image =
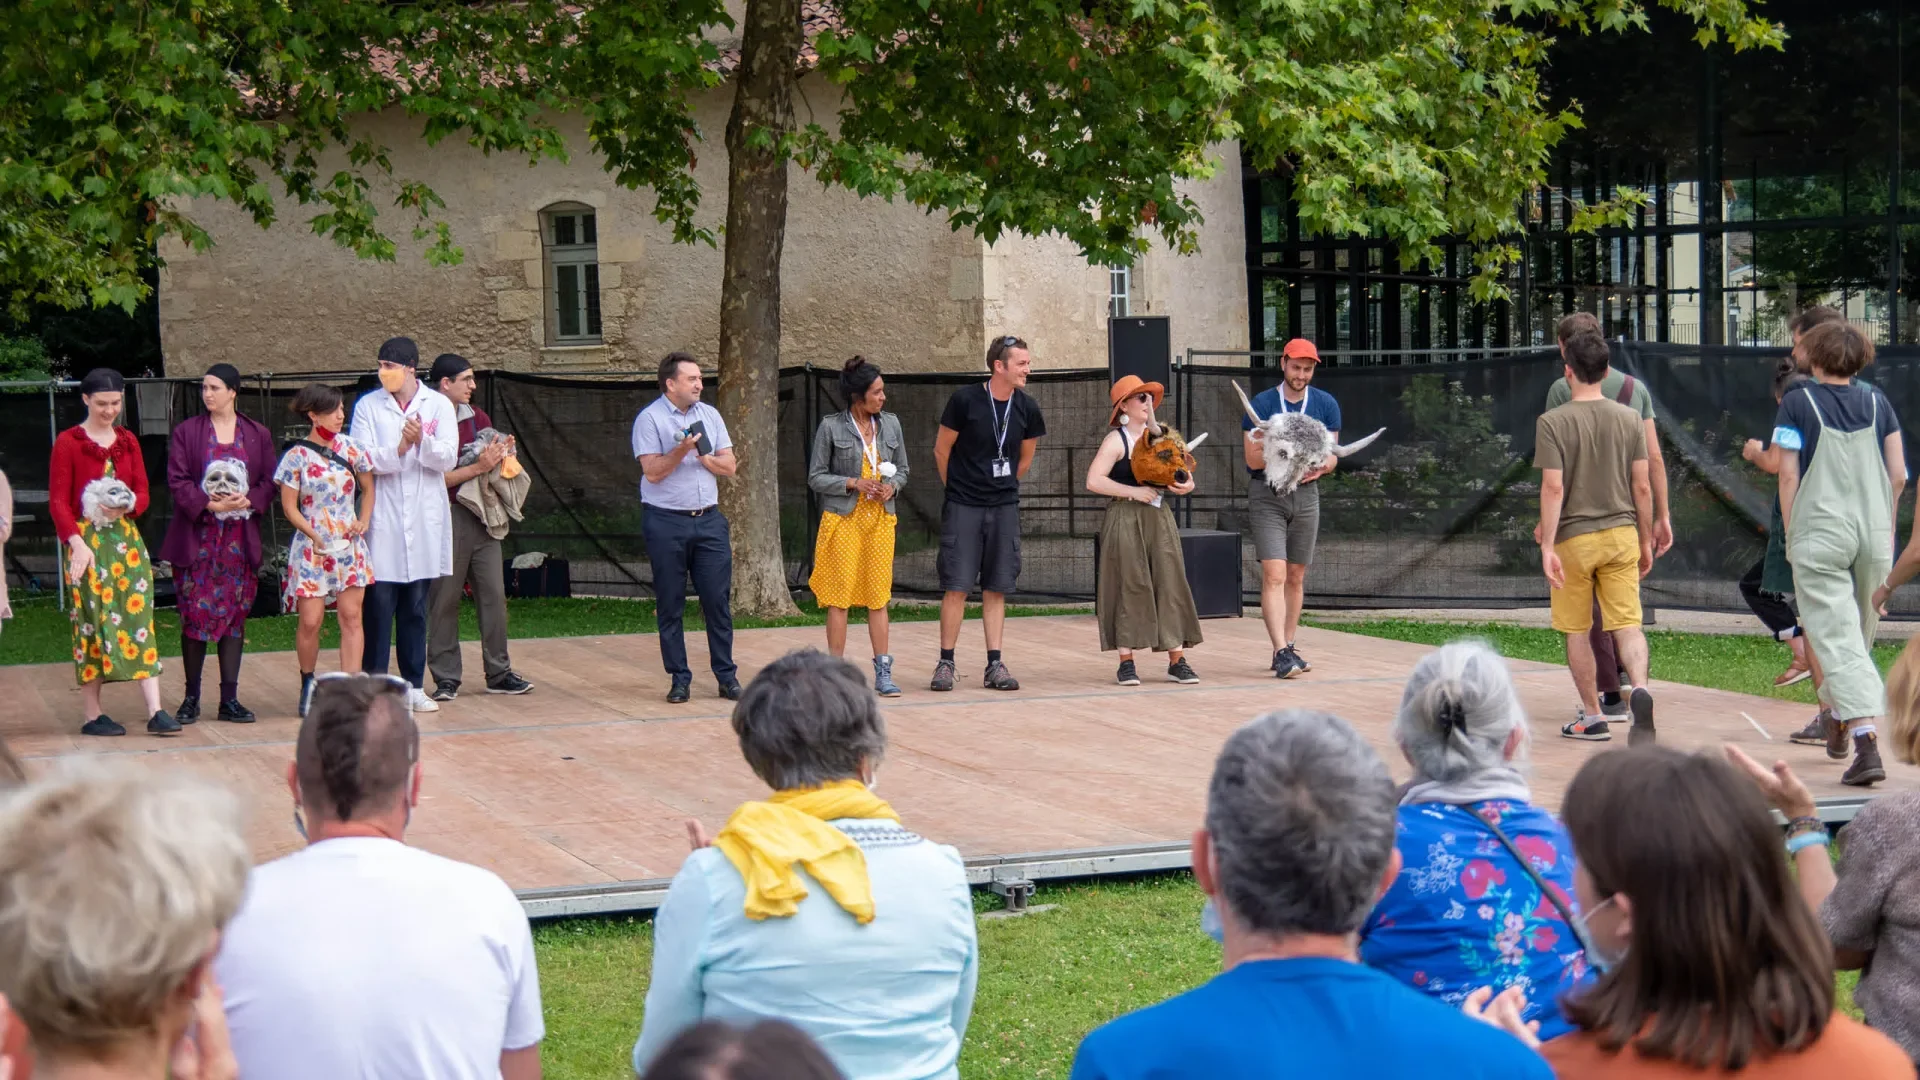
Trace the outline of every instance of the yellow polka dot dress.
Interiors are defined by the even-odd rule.
[[[896,527],[896,519],[878,499],[860,497],[851,516],[823,512],[817,537],[814,566],[808,585],[822,608],[883,608],[890,602]],[[862,479],[878,479],[872,463],[863,456]]]

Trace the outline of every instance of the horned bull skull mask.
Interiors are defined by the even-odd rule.
[[[1205,441],[1208,435],[1204,433],[1189,442],[1176,430],[1150,417],[1147,430],[1135,440],[1130,457],[1130,466],[1137,482],[1148,486],[1166,488],[1187,483],[1192,477],[1195,460],[1191,451]]]
[[[1260,432],[1264,458],[1264,478],[1277,494],[1286,495],[1298,489],[1304,478],[1330,457],[1345,457],[1371,444],[1386,432],[1384,427],[1361,439],[1344,445],[1335,443],[1332,434],[1321,421],[1299,412],[1281,411],[1263,420],[1258,415],[1244,389],[1236,381],[1233,386],[1256,430]]]

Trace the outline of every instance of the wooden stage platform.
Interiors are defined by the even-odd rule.
[[[877,788],[915,829],[972,857],[1184,843],[1199,820],[1216,749],[1236,726],[1263,711],[1292,706],[1329,709],[1357,724],[1404,778],[1407,770],[1387,736],[1406,673],[1429,647],[1306,628],[1299,643],[1316,670],[1283,683],[1269,676],[1265,636],[1258,619],[1210,620],[1192,661],[1205,682],[1186,687],[1162,681],[1164,667],[1145,661],[1138,689],[1113,685],[1114,657],[1096,652],[1097,631],[1090,615],[1009,620],[1006,655],[1024,689],[1008,694],[979,688],[983,655],[978,624],[968,623],[960,644],[961,686],[943,695],[925,689],[938,644],[935,623],[895,624],[896,676],[908,693],[885,706],[892,746]],[[691,703],[671,707],[654,638],[635,636],[514,641],[515,668],[538,685],[527,697],[468,695],[423,716],[424,797],[408,837],[421,847],[492,868],[519,890],[593,887],[671,877],[688,851],[682,820],[693,815],[716,829],[736,804],[766,791],[741,760],[712,678],[697,674]],[[148,737],[136,722],[138,694],[128,685],[108,688],[107,707],[132,733],[109,741],[79,736],[79,697],[67,665],[0,666],[0,736],[32,774],[72,754],[136,755],[153,765],[199,768],[237,787],[255,809],[250,831],[257,856],[269,859],[298,847],[284,775],[293,752],[297,671],[290,654],[247,657],[243,698],[262,718],[248,727],[205,719],[173,738]],[[1785,740],[1810,714],[1799,704],[1656,682],[1660,736],[1666,745],[1699,749],[1732,740],[1765,760],[1785,756],[1822,798],[1869,795],[1837,784],[1842,767]],[[1587,756],[1615,745],[1565,741],[1557,733],[1575,702],[1563,667],[1516,661],[1516,678],[1533,721],[1533,783],[1550,807]],[[788,649],[823,644],[821,629],[744,630],[735,641],[743,678]],[[1920,787],[1920,769],[1889,763],[1889,780],[1871,793]],[[168,661],[166,700],[179,700],[178,663]],[[467,671],[481,669],[476,643],[467,644]],[[704,641],[690,634],[696,669],[704,662]],[[1766,743],[1742,711],[1774,736]]]

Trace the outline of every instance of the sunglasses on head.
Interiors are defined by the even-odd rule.
[[[317,674],[315,678],[315,684],[352,679],[366,679],[379,681],[382,692],[395,694],[409,699],[414,688],[410,683],[401,677],[385,673],[350,673],[334,671]]]

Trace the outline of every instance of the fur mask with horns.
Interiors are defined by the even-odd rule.
[[[1321,421],[1300,412],[1281,411],[1263,420],[1258,415],[1244,389],[1235,381],[1234,388],[1260,437],[1264,459],[1264,479],[1277,494],[1284,496],[1298,489],[1306,476],[1332,457],[1343,458],[1371,444],[1387,431],[1384,427],[1357,441],[1343,445],[1335,443],[1332,434]]]

